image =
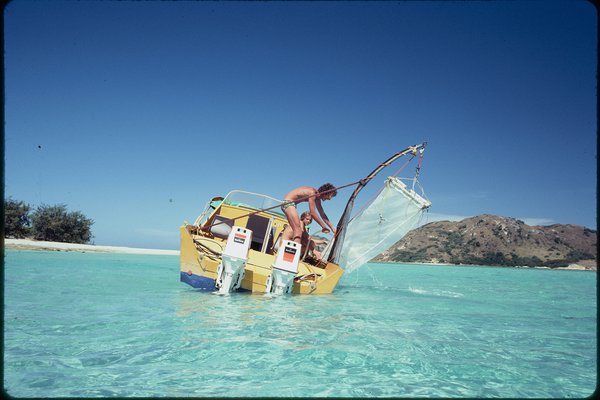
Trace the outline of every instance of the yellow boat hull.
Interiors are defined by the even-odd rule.
[[[215,232],[214,227],[220,225],[225,228],[220,222],[224,219],[230,221],[230,224],[252,230],[252,246],[248,252],[243,278],[238,290],[256,293],[266,293],[269,280],[276,257],[275,243],[287,224],[287,218],[278,210],[266,210],[243,203],[234,201],[236,193],[232,192],[223,200],[217,203],[211,202],[203,215],[193,224],[185,224],[180,227],[180,275],[182,281],[196,288],[211,291],[217,290],[218,273],[221,257],[226,245],[226,234]],[[298,271],[294,279],[292,294],[327,294],[332,293],[343,274],[343,269],[336,264],[308,258],[301,260],[298,265]],[[269,200],[266,196],[239,192],[246,197],[242,200],[257,199],[263,202]]]
[[[215,286],[220,258],[207,251],[202,251],[197,248],[195,241],[199,241],[207,247],[218,251],[225,247],[225,241],[217,238],[197,237],[191,233],[189,224],[180,227],[181,244],[180,259],[181,280],[197,288],[211,291],[216,290]],[[292,293],[297,294],[327,294],[332,293],[343,273],[343,269],[332,263],[327,263],[324,268],[311,265],[305,262],[300,262],[298,266],[298,273],[294,281]],[[268,279],[272,271],[272,266],[275,261],[275,255],[263,253],[250,249],[244,272],[244,276],[239,291],[249,291],[253,293],[266,293]]]

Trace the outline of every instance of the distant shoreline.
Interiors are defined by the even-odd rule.
[[[571,264],[566,267],[557,267],[553,268],[542,266],[486,266],[480,265],[460,264],[438,263],[414,262],[409,262],[405,263],[395,262],[372,261],[376,263],[391,264],[408,264],[417,265],[440,266],[460,267],[463,266],[487,267],[500,268],[505,268],[528,269],[536,269],[559,270],[569,270],[586,271],[590,271],[597,272],[597,267],[589,267],[577,264],[578,263]]]
[[[180,255],[180,250],[169,250],[138,248],[111,246],[101,246],[86,244],[80,244],[31,240],[27,239],[8,239],[4,238],[4,245],[6,249],[17,250],[52,251],[77,252],[85,253],[85,252],[108,253],[137,254],[160,255]],[[572,270],[587,271],[592,271],[596,272],[597,268],[581,265],[576,263],[565,267],[555,267],[557,268],[520,266],[513,267],[509,266],[482,266],[485,267],[532,269]],[[413,262],[406,263],[392,262],[374,261],[372,262],[387,264],[407,264],[420,265],[443,266],[480,266],[476,265],[439,263]]]
[[[80,244],[56,242],[30,240],[28,239],[12,239],[4,238],[4,245],[6,249],[19,250],[55,251],[76,252],[118,253],[129,254],[169,255],[180,255],[179,250],[167,250],[123,247],[113,246],[101,246],[86,244]]]

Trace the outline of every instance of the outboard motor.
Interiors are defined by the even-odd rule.
[[[266,292],[278,295],[289,293],[291,293],[293,286],[293,278],[297,275],[299,262],[301,253],[301,245],[293,241],[283,240],[278,250],[275,262],[272,266],[272,272],[267,284]]]
[[[222,261],[218,269],[216,284],[219,289],[218,294],[226,294],[240,287],[244,274],[244,270],[248,256],[248,252],[250,247],[252,236],[252,231],[243,227],[233,226],[233,227],[228,237],[225,249],[222,254]]]

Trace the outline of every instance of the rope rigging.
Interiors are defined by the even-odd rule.
[[[363,179],[355,182],[333,188],[322,192],[318,192],[314,194],[300,198],[294,202],[297,203],[305,201],[312,197],[322,194],[330,193],[331,192],[351,186],[362,183]],[[232,222],[238,219],[243,218],[280,207],[286,202],[282,200],[279,204],[270,207],[264,208],[239,216],[230,219]],[[212,224],[208,226],[203,228],[203,230],[210,229],[210,228],[221,224],[226,223],[226,221],[220,221]]]
[[[316,196],[325,194],[352,186],[356,186],[349,198],[336,227],[335,232],[326,249],[323,253],[326,261],[339,264],[342,251],[347,254],[347,249],[343,250],[346,233],[349,223],[362,214],[365,210],[382,192],[386,187],[387,184],[378,190],[353,218],[349,218],[354,205],[355,199],[359,193],[377,174],[390,165],[399,158],[406,155],[410,155],[410,158],[389,178],[395,178],[399,182],[394,185],[403,185],[406,197],[420,197],[413,192],[421,170],[426,142],[405,148],[401,151],[396,153],[380,164],[372,171],[365,178],[321,192],[317,192],[294,201],[297,204]],[[209,224],[199,228],[204,231],[208,231],[213,227],[222,224],[231,223],[236,220],[281,207],[287,201],[278,201],[278,204],[246,213],[242,215],[225,220],[213,221]],[[396,178],[415,157],[419,157],[412,183],[412,189],[406,188],[406,184],[400,182],[400,178]],[[393,220],[388,220],[386,215],[379,214],[379,225],[395,223]],[[356,236],[353,232],[349,236]],[[412,194],[408,193],[412,190]]]

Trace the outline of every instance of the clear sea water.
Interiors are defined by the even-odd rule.
[[[597,302],[596,272],[409,265],[369,264],[345,276],[332,295],[270,298],[261,295],[239,294],[223,297],[199,291],[179,282],[178,256],[18,251],[5,252],[4,303],[4,388],[11,396],[26,397],[206,397],[230,396],[323,397],[587,397],[597,388]]]

